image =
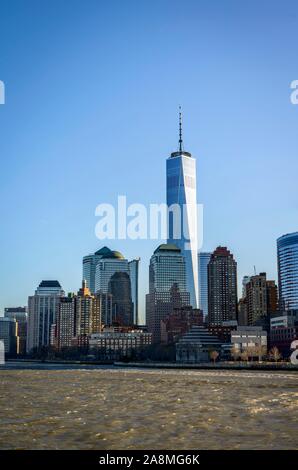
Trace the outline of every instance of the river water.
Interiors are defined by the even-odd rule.
[[[91,370],[0,370],[0,449],[180,449],[298,449],[298,374],[294,372],[276,372],[165,370],[100,368]]]

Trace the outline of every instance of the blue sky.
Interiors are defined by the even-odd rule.
[[[2,0],[0,6],[0,79],[6,84],[6,104],[0,106],[1,279],[0,314],[5,306],[23,305],[42,278],[58,279],[66,291],[76,291],[81,284],[81,257],[97,249],[103,244],[95,237],[95,207],[102,202],[115,203],[118,193],[127,195],[128,203],[165,202],[165,161],[171,151],[177,148],[177,107],[183,105],[185,149],[197,157],[198,201],[204,204],[204,250],[212,250],[219,244],[228,246],[237,258],[239,282],[244,274],[252,274],[254,264],[258,271],[267,271],[270,278],[276,278],[276,239],[280,234],[298,230],[297,174],[298,170],[297,145],[298,107],[290,103],[290,83],[298,77],[297,53],[298,5],[296,1],[168,0],[110,0],[67,0]],[[117,241],[105,244],[122,252],[128,258],[141,257],[141,297],[146,294],[149,258],[156,246],[156,241]]]

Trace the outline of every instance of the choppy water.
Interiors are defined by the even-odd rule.
[[[203,371],[112,369],[92,370],[0,370],[0,449],[7,449],[218,449],[298,449],[298,374],[289,372]]]

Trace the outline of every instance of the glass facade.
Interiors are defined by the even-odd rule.
[[[277,241],[278,274],[279,282],[279,294],[280,308],[282,311],[294,309],[298,309],[298,232],[287,234],[280,237]]]
[[[180,207],[180,216],[174,216],[174,212],[169,210],[168,243],[177,245],[180,249],[185,258],[187,284],[187,288],[190,293],[190,300],[191,304],[194,308],[198,308],[198,277],[197,248],[197,206],[196,183],[196,162],[190,153],[181,151],[172,153],[170,158],[167,159],[167,205],[169,209],[174,203]]]
[[[185,259],[180,250],[177,246],[168,244],[158,246],[150,260],[149,273],[149,293],[146,297],[146,320],[149,332],[153,333],[153,342],[160,342],[161,336],[161,320],[165,319],[172,312],[175,307],[179,308],[190,303],[190,295],[187,290],[186,277],[186,272]]]
[[[198,255],[198,267],[199,289],[199,307],[203,312],[204,318],[208,317],[208,264],[210,260],[211,254],[210,252],[199,252]]]
[[[129,262],[129,267],[131,286],[131,293],[133,305],[133,324],[138,326],[139,322],[139,313],[138,292],[139,267],[140,257]]]

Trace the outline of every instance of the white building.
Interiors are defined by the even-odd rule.
[[[129,275],[130,273],[128,260],[118,251],[113,251],[105,247],[97,253],[101,253],[101,259],[97,263],[95,271],[95,293],[99,292],[108,293],[109,289],[109,282],[112,276],[117,272],[123,272]]]

